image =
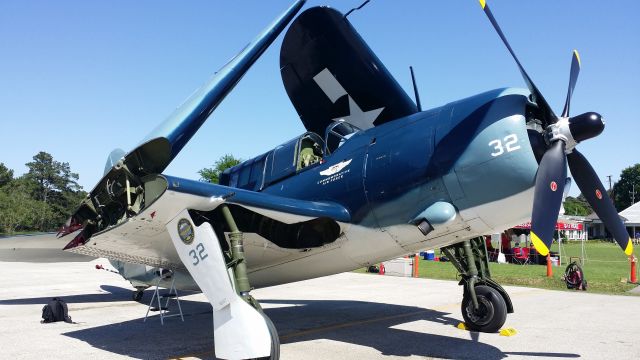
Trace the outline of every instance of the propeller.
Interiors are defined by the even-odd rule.
[[[532,96],[532,101],[536,103],[540,109],[542,114],[542,121],[545,123],[549,123],[558,118],[557,117],[539,90],[535,85],[523,67],[498,24],[485,0],[479,0],[480,4],[486,15],[516,63]]]
[[[565,183],[567,163],[580,190],[627,256],[633,253],[633,247],[628,234],[612,202],[597,175],[585,157],[575,149],[577,144],[600,134],[604,129],[604,121],[599,113],[589,112],[569,118],[571,100],[581,67],[581,61],[577,50],[573,50],[567,96],[561,117],[556,115],[526,72],[507,40],[485,0],[479,0],[481,7],[518,66],[524,80],[531,94],[531,99],[538,106],[540,119],[545,129],[543,134],[549,145],[540,162],[535,183],[532,216],[531,239],[537,251],[542,255],[547,255],[552,241],[558,214],[562,201]]]
[[[602,183],[596,175],[594,170],[584,156],[575,149],[573,152],[567,155],[569,167],[579,188],[600,219],[601,219],[620,247],[624,250],[626,255],[631,255],[633,251],[633,247],[626,229]]]
[[[573,50],[572,62],[571,63],[569,84],[566,101],[565,100],[565,105],[563,110],[562,117],[568,117],[569,113],[570,103],[580,70],[581,64],[579,54],[577,50]]]

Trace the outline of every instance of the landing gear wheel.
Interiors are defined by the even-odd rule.
[[[488,286],[482,285],[477,285],[475,289],[479,307],[475,311],[471,296],[464,294],[461,309],[465,323],[470,330],[491,333],[497,332],[504,324],[506,320],[507,310],[506,303],[498,291]]]
[[[260,360],[279,360],[280,356],[280,343],[278,334],[275,326],[268,316],[267,317],[263,312],[263,316],[268,327],[271,339],[271,353],[269,357],[260,358]]]
[[[132,293],[132,299],[137,302],[140,302],[142,299],[144,294],[144,290],[142,290],[138,289]]]

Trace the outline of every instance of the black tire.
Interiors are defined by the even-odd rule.
[[[132,299],[137,302],[139,302],[142,300],[144,293],[144,291],[140,290],[135,290],[132,295]]]
[[[478,300],[479,306],[478,310],[474,310],[473,302],[468,294],[464,294],[461,306],[461,311],[466,325],[469,330],[490,333],[494,333],[500,330],[506,321],[507,311],[507,307],[505,301],[498,291],[488,286],[483,285],[479,285],[475,287],[476,296]]]
[[[258,360],[279,360],[280,356],[280,345],[279,336],[276,329],[274,324],[266,314],[262,313],[270,333],[271,341],[271,353],[269,357],[264,357]]]

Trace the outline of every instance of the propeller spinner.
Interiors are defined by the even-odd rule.
[[[515,61],[532,95],[532,99],[538,106],[542,123],[546,128],[544,133],[549,145],[540,162],[536,177],[532,215],[531,239],[538,252],[543,255],[547,255],[553,239],[554,230],[562,200],[565,183],[567,163],[580,190],[627,256],[633,253],[632,243],[624,225],[620,219],[614,206],[597,175],[585,157],[574,148],[580,142],[599,135],[604,130],[604,121],[599,113],[589,112],[569,118],[570,103],[580,70],[581,62],[577,51],[573,50],[568,90],[564,108],[561,117],[557,117],[522,66],[498,24],[485,0],[479,0],[481,7]]]

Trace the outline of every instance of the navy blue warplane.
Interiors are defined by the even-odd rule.
[[[407,95],[342,13],[327,7],[313,7],[295,17],[305,1],[297,1],[128,154],[116,149],[110,156],[103,176],[60,233],[79,232],[64,250],[111,259],[115,267],[136,286],[150,286],[159,267],[176,278],[179,288],[201,290],[213,306],[216,355],[221,358],[279,358],[278,333],[249,293],[251,288],[280,284],[352,270],[424,249],[442,248],[461,275],[463,289],[462,314],[469,329],[495,333],[514,309],[506,291],[491,279],[482,235],[497,232],[532,219],[532,241],[543,256],[548,253],[565,183],[567,162],[580,189],[628,256],[632,250],[630,239],[600,181],[586,159],[575,149],[578,143],[602,133],[605,124],[599,114],[592,112],[569,117],[570,101],[580,67],[578,52],[573,53],[566,105],[557,117],[516,57],[485,1],[480,5],[519,67],[528,89],[499,88],[423,112]],[[292,19],[280,51],[280,70],[286,90],[307,132],[224,172],[218,185],[161,174],[250,67]]]

